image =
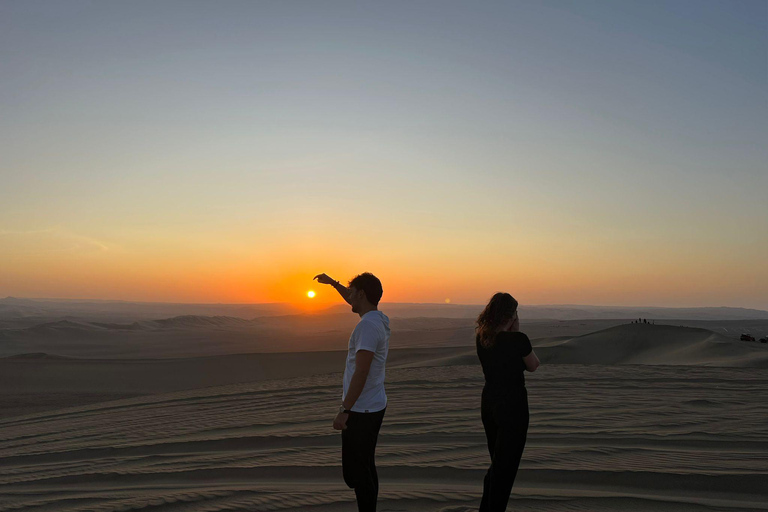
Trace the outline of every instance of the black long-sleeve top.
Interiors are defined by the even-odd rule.
[[[527,356],[533,351],[529,338],[523,332],[513,332],[501,331],[496,334],[491,346],[486,348],[480,343],[479,334],[476,338],[477,353],[481,363],[486,383],[486,389],[492,392],[496,391],[502,392],[512,387],[525,387],[524,372],[526,368],[523,358]]]

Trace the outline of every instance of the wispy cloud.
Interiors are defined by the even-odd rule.
[[[97,239],[59,228],[46,228],[37,230],[18,230],[0,229],[0,235],[1,239],[0,252],[19,251],[24,252],[28,251],[35,252],[77,252],[108,251],[109,247]]]

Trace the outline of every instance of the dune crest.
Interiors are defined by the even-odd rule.
[[[735,340],[705,329],[670,325],[624,324],[577,337],[540,340],[534,342],[534,348],[544,364],[595,364],[606,365],[629,364],[664,365],[689,365],[768,368],[768,347]]]

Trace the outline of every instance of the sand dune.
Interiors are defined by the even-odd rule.
[[[40,352],[71,357],[108,359],[125,358],[132,359],[198,357],[244,353],[324,351],[344,349],[349,335],[358,319],[356,315],[345,311],[337,313],[265,316],[248,319],[232,316],[185,315],[128,322],[108,322],[71,317],[38,323],[36,318],[0,320],[0,357],[14,354]],[[396,348],[472,347],[474,326],[472,318],[444,318],[418,317],[398,318],[393,316],[391,345]],[[569,336],[576,337],[628,323],[624,320],[526,320],[523,327],[530,338]],[[768,333],[768,320],[733,320],[716,322],[710,321],[689,321],[683,325],[706,327],[727,338],[737,340],[741,332],[753,332],[759,337]],[[560,360],[566,363],[578,342],[564,344],[559,353],[565,357]],[[587,361],[579,356],[579,350],[575,350],[578,363]],[[659,361],[651,357],[650,362]]]
[[[258,318],[247,320],[234,317],[185,316],[128,323],[108,323],[68,319],[22,327],[17,327],[15,321],[0,321],[0,357],[21,353],[42,352],[72,357],[109,359],[118,358],[166,358],[197,357],[243,353],[324,351],[345,349],[350,334],[359,318],[347,312],[342,314],[312,315],[290,315]],[[470,319],[411,318],[392,321],[391,346],[397,348],[418,348],[472,345],[474,327]],[[612,320],[531,322],[527,326],[531,337],[547,336],[553,333],[580,335],[620,323]]]
[[[0,360],[0,511],[104,511],[127,510],[353,512],[355,495],[343,485],[339,460],[340,438],[330,425],[338,403],[345,351],[277,352],[285,347],[345,345],[354,316],[347,314],[302,318],[294,315],[254,319],[193,316],[115,324],[72,319],[5,331],[0,350],[27,349]],[[768,478],[768,403],[761,398],[768,383],[768,346],[745,342],[701,328],[594,321],[530,322],[525,327],[545,365],[527,378],[532,413],[529,439],[511,504],[514,510],[561,512],[579,510],[727,512],[763,510],[768,497],[764,483]],[[468,512],[478,507],[488,456],[478,410],[483,377],[474,350],[471,322],[460,319],[411,318],[394,329],[387,376],[390,401],[377,452],[381,483],[380,512]],[[94,352],[110,355],[200,353],[205,357],[137,358],[80,358]],[[240,346],[269,348],[262,353],[210,355],[213,349],[226,351]]]
[[[340,373],[251,383],[125,399],[25,416],[0,421],[0,510],[81,511],[135,510],[238,511],[292,510],[352,512],[355,508],[352,493],[343,484],[339,462],[340,438],[330,425],[338,399]],[[768,403],[757,398],[768,384],[766,370],[688,367],[547,365],[527,379],[532,412],[529,439],[510,507],[515,510],[571,511],[575,510],[762,511],[768,495],[765,487],[768,451]],[[478,410],[482,378],[479,366],[392,369],[389,374],[389,405],[376,454],[381,478],[380,511],[476,511],[488,458]]]
[[[81,405],[119,398],[281,378],[296,377],[342,371],[346,352],[334,351],[249,353],[179,358],[98,358],[64,357],[57,354],[34,352],[0,359],[0,418],[72,405]],[[533,345],[544,364],[587,364],[604,365],[635,364],[658,365],[694,365],[768,368],[768,346],[734,340],[703,329],[659,325],[632,324],[616,326],[578,337],[564,336],[533,339]],[[465,342],[471,338],[471,331],[436,330],[394,333],[388,368],[405,368],[470,365],[478,365],[474,345]],[[191,347],[188,339],[169,341],[165,338],[155,338],[160,345],[147,352],[156,353],[174,344],[176,353]],[[466,335],[464,346],[446,347],[429,347],[452,335],[456,340],[461,333]],[[85,338],[77,337],[74,352],[80,354],[93,345]],[[397,348],[397,344],[408,335],[413,336],[411,343],[427,345],[419,348]],[[328,343],[340,344],[346,333],[326,332]],[[207,339],[203,336],[200,343],[206,347],[221,338]]]
[[[0,359],[4,359],[12,361],[29,360],[44,360],[48,361],[52,360],[59,361],[72,361],[74,358],[39,352],[37,353],[27,353],[17,354],[10,356],[5,357]]]
[[[281,315],[300,312],[298,308],[289,304],[281,303],[247,304],[203,304],[175,303],[135,302],[109,300],[35,299],[8,297],[0,299],[0,319],[31,317],[40,319],[66,317],[79,317],[104,322],[142,321],[184,315],[194,315],[213,316],[217,315],[234,316],[248,319],[261,316]]]
[[[704,329],[663,325],[637,324],[628,324],[614,327],[597,332],[573,338],[558,337],[537,341],[534,345],[541,361],[551,364],[600,364],[605,365],[626,364],[673,365],[694,365],[768,368],[768,345],[743,342]]]
[[[0,419],[65,407],[82,405],[128,397],[282,378],[300,377],[343,371],[347,351],[322,351],[306,353],[262,353],[167,359],[89,359],[65,357],[43,353],[29,353],[0,358]],[[389,368],[453,364],[469,351],[465,348],[448,348],[433,349],[391,349],[389,359]]]
[[[251,324],[250,320],[228,316],[216,316],[184,315],[166,319],[156,320],[146,323],[156,325],[165,328],[190,328],[205,327],[228,328],[232,327],[247,326]]]

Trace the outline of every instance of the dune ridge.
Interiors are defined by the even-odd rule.
[[[768,345],[738,341],[702,328],[644,324],[624,324],[577,337],[540,340],[534,343],[537,353],[544,362],[551,364],[600,364],[604,365],[627,364],[672,365],[690,365],[768,368]]]
[[[200,357],[144,358],[88,358],[45,352],[24,352],[0,359],[0,417],[46,410],[53,407],[88,403],[125,397],[229,384],[338,372],[343,370],[346,354],[345,350],[319,350],[311,352],[264,352],[209,355]],[[640,365],[708,366],[768,368],[768,346],[734,340],[704,329],[642,324],[624,324],[577,337],[563,336],[534,339],[532,343],[544,364]],[[390,369],[444,366],[479,365],[470,333],[462,345],[443,347],[397,348],[401,333],[396,331],[393,336],[388,365]],[[430,331],[431,336],[459,336],[463,331]],[[325,335],[337,343],[348,333],[332,333]],[[419,330],[403,334],[422,342]],[[79,338],[78,344],[86,342],[86,338]],[[98,389],[94,391],[93,382],[98,382]],[[211,344],[204,337],[202,343]]]

